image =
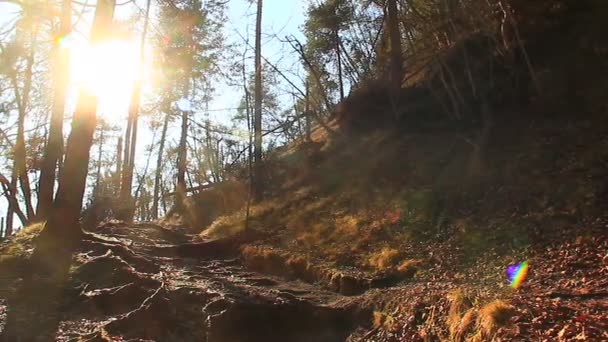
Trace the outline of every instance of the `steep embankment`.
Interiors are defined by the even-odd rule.
[[[354,334],[351,338],[376,341],[409,340],[607,340],[608,218],[605,213],[608,190],[608,109],[599,94],[608,90],[606,79],[606,40],[594,29],[604,25],[592,7],[581,6],[541,29],[532,24],[526,30],[526,51],[534,66],[499,55],[491,39],[474,35],[440,54],[437,68],[453,72],[449,85],[432,66],[420,77],[422,81],[405,88],[395,104],[381,82],[358,89],[338,108],[328,130],[318,127],[310,142],[294,144],[274,152],[266,163],[268,198],[252,207],[247,226],[266,235],[240,251],[245,265],[258,271],[302,280],[345,295],[358,295],[374,307],[373,329]],[[245,209],[218,219],[201,233],[205,237],[223,237],[245,230]],[[515,290],[508,285],[506,273],[507,265],[527,260],[531,268],[526,282]],[[461,59],[467,52],[471,66],[469,76]]]
[[[608,173],[608,127],[602,118],[576,118],[554,117],[530,121],[521,119],[498,122],[482,162],[465,136],[448,132],[404,133],[396,129],[334,138],[319,133],[316,143],[296,147],[281,153],[272,164],[278,186],[267,200],[252,207],[249,227],[265,233],[265,237],[242,249],[241,256],[246,266],[257,271],[305,281],[345,295],[357,295],[374,308],[372,328],[351,336],[355,340],[487,340],[565,340],[578,339],[596,341],[606,339],[608,299],[608,220],[605,215],[606,177]],[[245,213],[241,211],[216,221],[203,235],[217,237],[233,234],[245,228]],[[528,260],[530,271],[527,281],[518,289],[509,288],[506,274],[506,265]]]

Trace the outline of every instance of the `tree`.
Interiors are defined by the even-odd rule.
[[[32,204],[32,196],[26,160],[25,123],[27,113],[29,109],[32,89],[32,77],[36,40],[36,32],[30,32],[30,48],[26,58],[26,63],[24,73],[23,87],[19,86],[17,78],[17,71],[12,72],[10,77],[15,94],[15,99],[18,111],[17,132],[17,136],[14,151],[13,179],[19,181],[25,205],[28,222],[34,218],[34,210]]]
[[[147,0],[144,20],[144,24],[140,46],[140,68],[137,79],[132,90],[131,101],[129,109],[128,124],[125,142],[126,144],[124,153],[125,153],[120,192],[120,197],[123,208],[118,214],[118,218],[127,221],[132,221],[135,209],[131,192],[132,188],[138,127],[138,120],[141,95],[141,88],[143,76],[143,67],[145,60],[145,53],[144,55],[146,37],[148,29],[151,1]]]
[[[97,121],[96,117],[98,100],[96,95],[90,91],[84,88],[80,90],[75,112],[72,121],[72,128],[67,141],[64,165],[59,178],[58,190],[46,223],[39,237],[33,256],[34,260],[45,270],[53,272],[52,275],[62,278],[67,270],[72,250],[81,237],[82,231],[78,222],[83,202],[89,163],[89,154]],[[103,40],[106,33],[112,22],[115,5],[115,0],[100,0],[97,5],[91,31],[91,43],[95,44]]]
[[[307,55],[316,62],[317,66],[323,65],[329,62],[334,62],[337,74],[339,98],[340,102],[344,99],[345,93],[344,67],[343,56],[345,52],[343,48],[343,41],[341,34],[344,28],[349,26],[349,22],[352,22],[354,11],[350,1],[342,0],[327,0],[317,4],[311,4],[308,10],[308,16],[305,25],[305,33],[307,37],[307,45],[306,47]]]
[[[46,219],[52,204],[57,168],[62,156],[63,146],[63,121],[65,109],[65,103],[69,77],[69,50],[59,47],[59,39],[55,39],[55,44],[56,64],[54,93],[49,132],[40,173],[37,213],[36,220],[41,221]],[[60,30],[58,36],[63,37],[70,33],[71,29],[71,0],[63,0],[62,4]]]
[[[402,67],[402,58],[401,35],[399,27],[399,15],[397,5],[397,0],[387,0],[387,25],[389,33],[390,45],[390,74],[391,90],[393,98],[398,94],[401,88],[401,81],[403,76]]]
[[[165,114],[163,121],[163,125],[160,138],[159,145],[154,182],[153,195],[153,202],[152,206],[151,213],[152,218],[157,219],[159,214],[159,206],[162,170],[163,155],[165,147],[165,144],[170,117],[169,114]]]
[[[159,107],[163,115],[169,115],[168,121],[177,116],[178,111],[181,115],[181,127],[177,157],[176,211],[184,213],[187,186],[188,154],[188,134],[190,118],[197,108],[208,101],[212,94],[213,90],[210,85],[211,79],[221,71],[218,62],[222,59],[220,55],[224,41],[222,30],[225,19],[224,15],[227,2],[216,0],[202,2],[198,0],[179,0],[172,3],[168,2],[161,3],[159,12],[161,33],[158,42],[161,57],[157,68],[160,72]]]
[[[253,176],[254,184],[253,188],[254,192],[254,200],[259,201],[263,198],[264,186],[263,182],[262,147],[262,102],[263,98],[262,79],[261,46],[262,13],[263,5],[263,0],[258,0],[257,3],[256,28],[255,39],[255,78],[254,101],[254,169]]]

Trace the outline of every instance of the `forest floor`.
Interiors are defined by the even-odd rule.
[[[268,239],[262,234],[242,234],[226,239],[204,241],[180,228],[148,223],[129,225],[118,223],[105,224],[87,235],[73,261],[68,282],[63,289],[57,312],[44,312],[57,325],[50,335],[35,337],[40,341],[365,341],[437,341],[441,340],[552,341],[608,341],[608,273],[606,221],[598,221],[593,234],[571,240],[564,234],[564,240],[531,247],[529,279],[517,290],[496,282],[495,276],[504,274],[504,266],[492,264],[496,256],[488,255],[486,260],[460,271],[448,260],[436,263],[414,277],[393,282],[369,279],[362,273],[323,273],[315,279],[311,273],[295,272],[281,274],[275,270],[297,266],[293,260],[283,266],[279,257],[259,259],[255,264],[242,244]],[[0,307],[0,328],[11,313],[11,303],[23,299],[13,297],[20,282],[4,266]],[[27,252],[31,247],[33,234],[24,232],[2,245],[2,254],[6,256],[10,248]]]

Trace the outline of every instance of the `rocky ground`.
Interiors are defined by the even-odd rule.
[[[36,336],[39,341],[375,341],[485,341],[608,341],[608,264],[605,256],[608,249],[608,236],[603,229],[590,236],[548,244],[532,252],[530,277],[521,289],[512,290],[500,279],[504,270],[488,262],[470,266],[467,271],[455,272],[453,265],[438,262],[416,276],[383,286],[373,286],[375,280],[356,273],[341,276],[317,270],[304,277],[298,272],[269,274],[242,256],[241,244],[265,237],[248,234],[225,240],[202,241],[177,227],[165,227],[150,223],[127,225],[117,223],[105,225],[87,235],[71,267],[69,284],[62,289],[57,312],[48,312],[55,325],[53,336]],[[3,279],[0,306],[0,320],[3,326],[20,283],[18,279]],[[348,282],[370,285],[350,294]],[[277,269],[276,258],[275,265],[265,270]]]

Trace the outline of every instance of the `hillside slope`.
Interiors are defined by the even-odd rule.
[[[443,62],[455,70],[454,87],[461,97],[459,118],[452,115],[448,91],[433,94],[433,84],[439,83],[437,73],[430,67],[421,81],[405,87],[397,103],[392,103],[382,81],[356,89],[338,108],[328,130],[318,127],[311,141],[285,147],[272,153],[267,160],[268,192],[266,200],[253,206],[248,220],[245,209],[220,218],[200,233],[205,237],[223,237],[243,231],[247,227],[265,233],[266,237],[242,249],[241,257],[251,269],[317,284],[346,295],[361,295],[371,299],[375,308],[374,329],[356,336],[364,340],[574,340],[606,340],[608,260],[606,202],[608,194],[608,107],[599,94],[606,91],[606,40],[595,32],[602,25],[592,7],[580,6],[556,26],[528,30],[526,51],[535,64],[532,72],[522,59],[512,72],[505,69],[491,81],[480,77],[477,94],[468,84],[466,73],[454,58],[462,47],[454,46],[445,53]],[[508,287],[506,266],[527,260],[531,268],[526,282],[517,289]],[[503,56],[475,60],[473,74],[478,75],[489,65],[505,66]],[[461,45],[474,46],[480,42],[477,36]]]

